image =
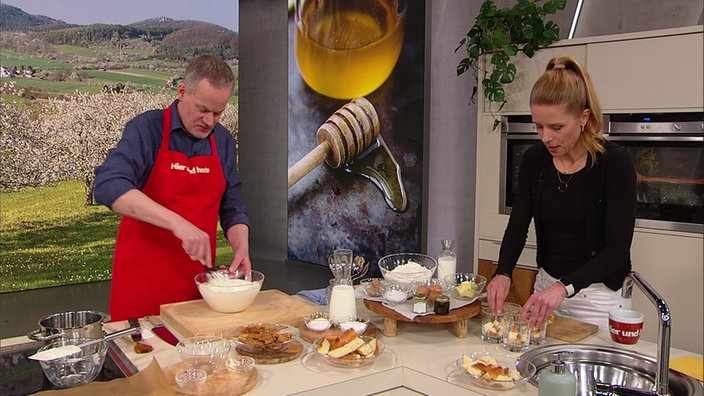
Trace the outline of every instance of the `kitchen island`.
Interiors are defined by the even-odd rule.
[[[328,365],[315,355],[310,344],[304,342],[305,350],[302,356],[289,362],[269,365],[257,364],[258,382],[248,395],[350,395],[381,394],[408,395],[422,393],[432,395],[472,394],[477,395],[537,395],[537,388],[530,383],[510,391],[492,391],[477,387],[468,382],[465,374],[459,372],[456,363],[462,354],[483,351],[507,353],[500,345],[486,343],[480,339],[480,320],[476,318],[469,319],[468,338],[459,338],[453,335],[450,324],[426,324],[399,322],[396,337],[384,337],[382,331],[384,318],[370,311],[358,299],[358,313],[370,316],[373,324],[379,329],[376,336],[386,345],[386,350],[371,366],[359,368],[337,368]],[[146,339],[156,348],[153,353],[138,355],[133,353],[132,344],[125,340],[118,340],[117,343],[130,361],[139,370],[147,368],[155,357],[161,367],[165,368],[180,361],[174,347],[153,336]],[[601,331],[578,343],[613,346],[608,333]],[[653,357],[657,355],[657,344],[641,340],[632,350]],[[688,355],[702,358],[701,354],[672,349],[670,359]],[[126,321],[106,325],[112,330],[126,327]],[[296,296],[324,311],[325,306],[320,306],[302,297]],[[547,344],[555,344],[561,341],[548,338]],[[172,328],[177,337],[182,337]],[[145,336],[149,337],[150,333],[145,331]],[[656,325],[647,322],[646,326]]]

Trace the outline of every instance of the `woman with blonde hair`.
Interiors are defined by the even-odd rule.
[[[543,75],[534,84],[530,97],[531,115],[541,141],[526,151],[520,164],[518,186],[509,221],[502,240],[497,271],[487,287],[489,305],[496,311],[501,312],[510,287],[512,272],[524,247],[530,222],[534,221],[537,243],[537,264],[539,268],[533,293],[524,304],[521,315],[535,325],[544,323],[553,312],[558,315],[592,323],[608,330],[608,310],[630,307],[630,300],[621,297],[620,290],[624,279],[631,269],[630,252],[636,213],[636,177],[631,159],[624,149],[608,141],[602,134],[603,124],[601,110],[592,82],[585,68],[574,57],[562,56],[550,60]]]

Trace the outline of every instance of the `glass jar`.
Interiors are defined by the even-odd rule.
[[[448,296],[440,294],[435,299],[434,306],[434,310],[435,314],[441,315],[445,315],[449,314],[450,306],[450,299]]]
[[[457,259],[456,255],[454,251],[454,241],[450,240],[441,240],[442,249],[438,257],[437,275],[438,279],[444,279],[445,276],[449,274],[454,274],[456,271],[456,265]]]
[[[413,313],[422,314],[426,313],[427,311],[427,295],[423,294],[415,294],[413,297]]]

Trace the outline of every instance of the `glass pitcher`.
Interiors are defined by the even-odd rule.
[[[330,319],[333,323],[338,323],[348,318],[356,315],[356,303],[352,278],[353,257],[351,249],[335,249],[329,259],[329,266],[335,278],[331,282],[331,288],[330,297],[328,301],[328,311]]]

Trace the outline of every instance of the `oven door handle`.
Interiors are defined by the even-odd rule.
[[[619,135],[616,136],[612,135],[605,135],[609,141],[646,141],[669,142],[704,142],[704,136],[655,136],[627,135],[629,136]]]

